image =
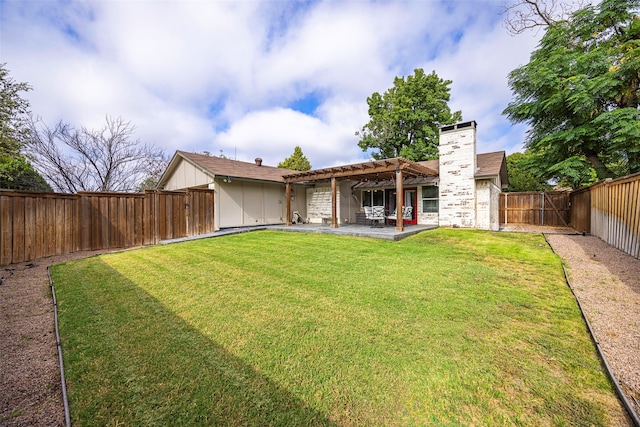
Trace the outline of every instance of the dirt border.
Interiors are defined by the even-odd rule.
[[[68,261],[110,252],[111,251],[91,251],[51,257],[43,259],[0,267],[0,329],[2,336],[0,343],[0,426],[64,426],[65,422],[59,361],[55,334],[53,302],[47,270],[48,266]]]

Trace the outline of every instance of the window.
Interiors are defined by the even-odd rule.
[[[438,187],[432,185],[428,186],[422,186],[422,209],[423,213],[438,213],[439,207],[438,202],[439,194]]]
[[[362,193],[362,207],[369,206],[384,206],[384,190],[363,190]]]

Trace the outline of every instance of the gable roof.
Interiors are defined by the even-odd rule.
[[[270,181],[283,183],[283,175],[292,173],[297,171],[269,166],[246,162],[212,156],[181,151],[176,151],[175,155],[159,181],[159,186],[164,183],[165,178],[170,176],[177,167],[181,160],[186,161],[198,168],[204,173],[214,178],[216,176],[228,176],[236,178],[265,181]]]
[[[433,176],[409,176],[405,179],[411,179],[412,183],[433,182],[435,179],[432,173],[439,173],[439,160],[433,160],[414,162],[410,162],[404,159],[388,159],[381,161],[371,161],[360,164],[321,169],[303,172],[263,165],[259,166],[255,163],[246,162],[212,156],[181,151],[177,151],[160,179],[158,186],[160,187],[179,165],[180,161],[186,161],[193,165],[212,178],[216,176],[228,176],[236,178],[284,183],[286,178],[296,177],[303,181],[307,178],[313,177],[317,179],[328,173],[338,174],[344,170],[349,169],[346,174],[353,173],[351,169],[357,170],[358,168],[371,167],[374,173],[379,162],[404,162],[408,164],[418,165],[420,171]],[[477,165],[475,178],[485,178],[500,176],[502,184],[507,182],[506,156],[505,151],[477,154]],[[365,185],[362,182],[359,186]]]
[[[477,168],[475,176],[477,178],[486,178],[496,176],[500,176],[500,181],[504,187],[508,186],[508,178],[506,160],[506,155],[505,151],[501,151],[497,152],[487,153],[477,155]]]

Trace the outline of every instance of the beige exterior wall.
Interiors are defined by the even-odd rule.
[[[343,224],[356,223],[356,214],[361,208],[359,199],[355,197],[351,187],[358,182],[353,181],[339,181],[339,202],[340,209],[338,210],[339,214],[339,223]]]
[[[281,224],[285,222],[286,210],[285,184],[247,181],[236,179],[226,183],[223,178],[217,178],[215,186],[216,194],[215,214],[216,218],[216,229],[233,227],[267,225],[272,224]],[[299,211],[301,215],[305,215],[305,208],[304,186],[293,186],[294,194],[291,204],[291,211]]]
[[[181,161],[176,169],[166,182],[164,189],[170,191],[206,185],[213,183],[213,178],[193,165],[185,161]]]

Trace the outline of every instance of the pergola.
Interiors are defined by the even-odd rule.
[[[434,176],[438,175],[436,171],[420,164],[403,158],[393,158],[389,159],[378,160],[343,166],[338,166],[289,174],[283,176],[286,186],[286,208],[287,212],[286,221],[287,226],[291,226],[291,183],[306,183],[330,180],[332,192],[332,213],[331,228],[338,228],[337,205],[337,180],[345,179],[358,181],[379,180],[389,180],[394,179],[396,184],[396,206],[402,206],[403,184],[404,177],[413,177]],[[402,216],[397,214],[396,231],[404,231],[404,226]]]

